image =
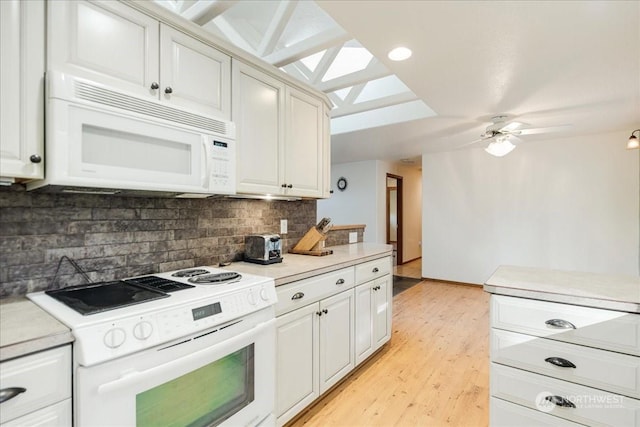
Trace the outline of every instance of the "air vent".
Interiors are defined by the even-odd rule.
[[[227,122],[200,115],[191,113],[178,109],[142,99],[105,88],[95,86],[83,81],[75,81],[75,96],[80,99],[100,104],[157,118],[176,123],[182,124],[207,130],[214,133],[228,136]]]

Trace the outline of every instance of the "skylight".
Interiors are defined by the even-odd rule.
[[[394,75],[356,40],[351,37],[325,12],[313,1],[272,0],[268,1],[238,0],[231,2],[204,0],[154,0],[158,4],[198,24],[211,33],[279,68],[290,76],[314,87],[328,96],[333,106],[331,124],[332,133],[341,133],[428,117],[436,115],[424,102],[420,101],[400,79]]]
[[[362,47],[343,47],[340,51],[323,77],[322,80],[324,82],[356,72],[365,69],[373,57],[373,56],[369,51]]]

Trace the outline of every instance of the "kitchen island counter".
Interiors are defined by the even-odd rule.
[[[270,277],[275,280],[275,285],[278,286],[336,270],[379,258],[392,255],[392,245],[368,243],[354,243],[345,245],[333,246],[327,249],[333,250],[333,254],[322,256],[301,255],[288,253],[283,254],[283,262],[267,265],[263,265],[246,262],[235,262],[224,268],[237,272]]]
[[[489,293],[585,306],[634,313],[640,313],[640,278],[636,277],[577,272],[573,272],[522,267],[508,266],[500,266],[486,282],[483,289]]]
[[[4,299],[0,301],[0,362],[43,350],[45,350],[72,342],[73,338],[70,329],[51,316],[25,297]]]

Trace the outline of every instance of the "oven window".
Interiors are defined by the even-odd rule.
[[[254,343],[244,348],[189,373],[136,395],[136,426],[215,426],[239,411],[254,400]]]

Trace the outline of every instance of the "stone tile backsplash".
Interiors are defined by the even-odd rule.
[[[201,265],[213,265],[226,261],[241,259],[244,249],[244,235],[256,233],[278,233],[281,219],[288,219],[288,234],[283,236],[283,251],[288,251],[316,221],[316,201],[308,200],[291,202],[241,199],[167,199],[68,194],[29,193],[22,191],[0,191],[0,298],[25,294],[31,292],[83,283],[83,279],[68,262],[62,262],[54,284],[53,279],[61,257],[66,256],[76,261],[94,282],[121,278]]]

